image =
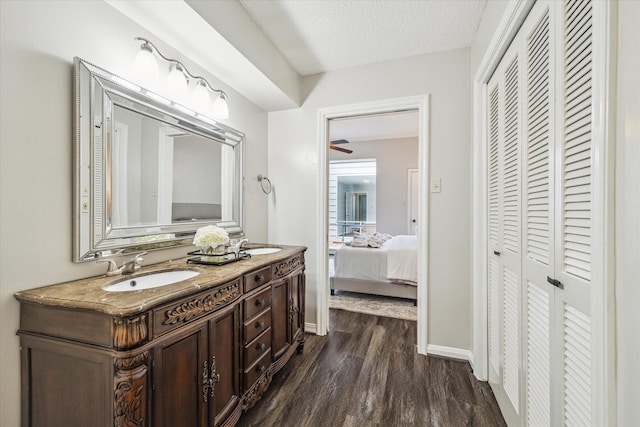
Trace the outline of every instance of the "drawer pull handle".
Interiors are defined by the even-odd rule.
[[[499,256],[501,255],[501,252],[500,252],[496,250],[493,251],[494,255]]]
[[[261,373],[263,373],[265,370],[265,366],[263,365],[261,365],[257,367],[257,371]]]
[[[256,306],[261,308],[265,306],[266,304],[265,298],[260,300],[256,300],[255,304]]]
[[[260,329],[264,329],[265,325],[266,324],[262,321],[258,322],[257,321],[256,327]]]
[[[265,350],[266,346],[265,343],[261,343],[258,346],[257,345],[258,349],[262,351]]]
[[[255,279],[255,282],[260,283],[264,281],[264,275],[260,274],[261,275],[256,275],[254,279]]]

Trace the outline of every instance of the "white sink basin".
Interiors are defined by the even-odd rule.
[[[160,272],[126,279],[104,287],[103,290],[110,292],[123,292],[148,289],[164,286],[186,280],[194,277],[200,274],[200,272],[189,270],[179,270],[175,271]]]
[[[275,253],[281,251],[281,248],[269,247],[264,247],[262,248],[246,249],[244,252],[253,256],[254,255],[263,255]]]

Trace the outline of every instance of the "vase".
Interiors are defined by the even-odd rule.
[[[205,248],[201,248],[202,253],[208,255],[222,255],[226,253],[226,249],[225,245],[219,245],[215,247],[213,247],[209,246]]]

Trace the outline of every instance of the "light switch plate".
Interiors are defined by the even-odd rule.
[[[431,181],[431,192],[434,193],[440,193],[441,191],[441,179],[439,178],[433,178]]]

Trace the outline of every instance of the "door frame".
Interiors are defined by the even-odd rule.
[[[339,118],[409,110],[417,110],[419,123],[418,149],[419,189],[419,223],[428,225],[429,199],[428,187],[430,146],[429,107],[430,94],[421,95],[318,109],[318,157],[319,171],[316,184],[318,198],[317,203],[319,216],[316,228],[316,241],[320,242],[316,262],[317,267],[316,278],[316,335],[325,335],[329,329],[329,307],[328,303],[329,291],[328,258],[328,191],[329,147],[328,140],[329,120]],[[418,259],[426,261],[418,263],[417,310],[417,349],[420,354],[427,354],[428,318],[427,314],[428,300],[428,226],[419,227],[418,242]],[[421,197],[421,191],[425,197]]]
[[[419,173],[419,169],[415,168],[411,168],[407,170],[407,235],[415,235],[415,226],[412,222],[413,216],[412,214],[414,201],[413,197],[412,186],[412,182],[413,175]],[[419,197],[419,190],[417,195]],[[429,195],[430,193],[430,187],[429,189]],[[418,224],[419,227],[419,221]]]
[[[614,163],[615,103],[612,97],[615,93],[615,37],[617,29],[614,18],[618,14],[615,2],[593,2],[593,25],[596,30],[593,34],[593,106],[594,111],[592,148],[594,177],[592,218],[593,236],[593,269],[591,293],[592,355],[595,375],[592,382],[593,400],[593,425],[616,425],[616,379],[615,375],[616,347],[615,342],[614,255]],[[487,83],[536,0],[523,0],[518,2],[509,2],[499,24],[474,77],[474,99],[472,161],[472,232],[471,259],[473,310],[473,371],[476,378],[487,381],[488,374],[487,281],[487,174]]]

